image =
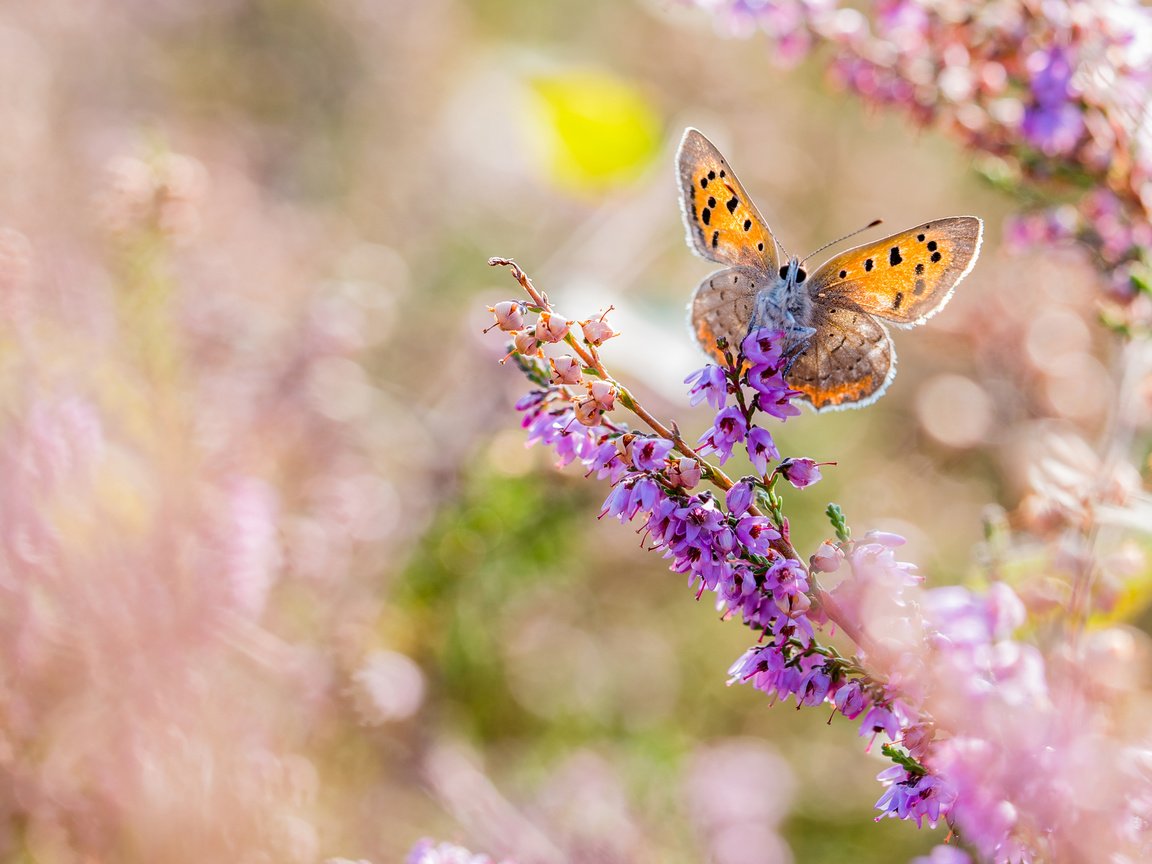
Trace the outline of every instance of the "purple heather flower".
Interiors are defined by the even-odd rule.
[[[742,412],[737,406],[722,409],[716,416],[713,427],[701,438],[698,445],[703,452],[714,452],[718,455],[721,465],[731,457],[733,446],[746,438],[747,424]]]
[[[798,489],[802,489],[819,481],[822,477],[818,463],[808,458],[789,458],[780,463],[777,470],[791,485]]]
[[[833,700],[836,707],[847,719],[854,719],[858,716],[868,707],[869,701],[865,692],[858,681],[851,681],[837,689]]]
[[[731,486],[726,495],[726,504],[730,513],[735,516],[743,515],[753,502],[753,487],[747,480],[743,480]]]
[[[615,439],[608,439],[597,446],[592,457],[589,461],[589,473],[595,471],[598,479],[608,479],[612,484],[616,484],[630,468],[621,456]]]
[[[705,400],[717,411],[722,410],[725,406],[727,398],[729,381],[723,369],[713,364],[709,364],[694,372],[684,379],[684,383],[692,383],[690,390],[690,405],[695,406]]]
[[[800,414],[800,408],[791,401],[801,393],[788,387],[781,374],[766,366],[753,366],[747,373],[747,380],[750,387],[757,391],[756,405],[762,411],[782,421]]]
[[[741,344],[741,353],[752,365],[763,365],[769,367],[774,371],[782,365],[785,334],[783,330],[773,330],[766,328],[760,328],[748,334]]]
[[[632,476],[615,485],[603,505],[600,517],[607,516],[619,518],[621,522],[632,520],[639,511],[649,512],[653,510],[662,495],[661,488],[656,482],[645,476]]]
[[[906,819],[914,819],[919,827],[925,817],[933,828],[942,816],[947,814],[955,800],[955,794],[936,777],[929,774],[913,774],[901,765],[894,765],[877,775],[877,780],[889,785],[876,804],[876,808],[885,812],[880,818],[885,816]]]
[[[771,435],[767,430],[759,427],[754,427],[748,430],[746,438],[746,445],[750,461],[758,473],[763,477],[768,473],[768,459],[779,459],[780,455]]]
[[[898,719],[890,709],[881,705],[874,705],[865,716],[860,726],[860,736],[872,735],[874,739],[880,732],[884,732],[890,740],[896,741],[899,735],[900,728]]]
[[[771,522],[766,517],[750,516],[743,516],[738,522],[736,528],[736,535],[739,540],[748,550],[754,554],[763,556],[768,554],[771,541],[781,538],[779,532],[774,529]]]
[[[632,441],[628,448],[633,466],[639,471],[660,471],[665,465],[666,460],[674,445],[672,441],[664,438],[650,437],[638,438]]]
[[[1021,132],[1026,140],[1047,156],[1057,156],[1069,154],[1075,150],[1083,135],[1085,128],[1083,114],[1079,107],[1070,102],[1051,106],[1038,105],[1030,106],[1026,109],[1021,126]]]
[[[823,665],[809,671],[800,682],[797,692],[798,702],[803,705],[814,706],[823,703],[828,694],[831,684],[831,679]]]

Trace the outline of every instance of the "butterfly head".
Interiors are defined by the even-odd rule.
[[[780,268],[779,273],[780,278],[787,284],[792,285],[799,285],[803,283],[807,277],[806,271],[802,268],[800,259],[793,257],[788,263]]]

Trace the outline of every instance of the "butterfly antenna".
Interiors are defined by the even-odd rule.
[[[882,224],[882,219],[875,219],[867,225],[859,229],[857,229],[837,239],[825,244],[804,258],[800,263],[804,263],[811,257],[828,248],[867,230]]]

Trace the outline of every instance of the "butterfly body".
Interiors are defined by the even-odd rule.
[[[952,217],[927,223],[836,255],[809,276],[797,257],[783,265],[776,239],[719,151],[696,129],[685,132],[678,157],[682,209],[690,246],[700,255],[727,267],[708,276],[697,288],[690,305],[690,321],[698,341],[707,352],[719,358],[718,338],[734,348],[750,330],[764,327],[783,330],[791,361],[784,378],[816,410],[865,406],[881,396],[895,374],[895,349],[881,319],[900,327],[916,326],[940,310],[975,262],[982,238],[982,222],[974,217]]]
[[[806,277],[805,271],[801,268],[799,259],[793,257],[757,296],[752,316],[749,322],[749,330],[764,328],[778,329],[785,331],[788,349],[808,339],[817,331],[812,327],[813,301],[803,283]]]

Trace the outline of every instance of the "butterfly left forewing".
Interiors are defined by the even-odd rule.
[[[701,256],[716,262],[733,266],[751,266],[764,269],[773,274],[780,268],[776,243],[767,225],[727,162],[714,145],[698,130],[689,128],[683,137],[677,157],[681,204],[689,245]]]
[[[979,252],[982,236],[982,221],[975,217],[963,216],[936,220],[898,233],[879,241],[853,248],[829,260],[809,280],[809,292],[818,303],[831,304],[846,300],[863,310],[900,326],[912,326],[922,323],[942,308],[950,298],[956,286],[973,267]]]

